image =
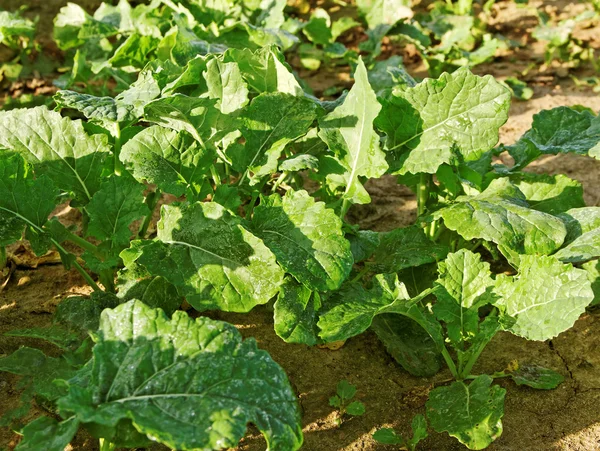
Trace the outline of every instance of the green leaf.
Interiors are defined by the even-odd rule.
[[[66,90],[61,90],[55,94],[54,99],[60,109],[66,108],[75,109],[85,115],[90,121],[98,123],[102,125],[117,122],[122,122],[136,119],[131,115],[131,108],[119,102],[115,99],[111,97],[99,97],[92,95]]]
[[[327,342],[343,340],[362,333],[370,326],[374,316],[385,313],[394,313],[403,315],[415,321],[424,328],[434,341],[440,348],[444,345],[439,324],[427,310],[418,308],[418,301],[430,293],[426,291],[411,300],[404,284],[399,282],[396,274],[378,274],[373,280],[373,286],[368,290],[358,283],[347,283],[324,300],[323,306],[318,325],[321,330],[320,335]]]
[[[74,375],[75,371],[64,359],[60,358],[47,357],[43,352],[37,349],[25,347],[22,347],[13,353],[5,357],[0,357],[0,370],[25,377],[32,384],[36,394],[49,401],[54,401],[64,394],[63,388],[53,384],[54,379],[69,379]]]
[[[411,426],[413,435],[411,439],[407,441],[407,445],[411,451],[415,451],[416,447],[420,441],[425,439],[428,435],[427,430],[427,424],[426,420],[424,416],[418,413],[413,419]]]
[[[505,313],[516,320],[510,331],[527,339],[543,341],[554,337],[571,327],[592,301],[594,297],[590,282],[585,271],[574,268],[569,264],[564,264],[552,257],[522,256],[518,275],[514,276],[501,275],[497,277],[495,293],[500,297],[495,302]]]
[[[0,11],[0,43],[12,48],[18,48],[20,43],[20,39],[25,38],[30,40],[34,38],[35,32],[35,24],[31,21],[21,16],[18,12]]]
[[[99,320],[101,312],[106,308],[113,308],[118,305],[119,300],[113,293],[97,292],[92,292],[90,296],[71,296],[64,299],[58,304],[54,317],[54,322],[66,327],[70,330],[76,331],[86,335],[91,331],[97,330],[99,326]]]
[[[530,207],[536,210],[555,215],[566,211],[573,208],[585,207],[585,203],[583,197],[583,187],[579,182],[571,179],[563,175],[554,175],[527,173],[516,173],[509,176],[510,180],[524,195]]]
[[[438,346],[429,335],[418,323],[411,319],[398,314],[382,314],[374,317],[371,328],[383,343],[387,351],[405,371],[416,377],[430,377],[436,374],[441,368],[440,360],[441,356]]]
[[[355,386],[351,384],[346,380],[341,380],[337,385],[336,391],[338,396],[341,398],[342,402],[352,399],[356,394],[357,390]]]
[[[152,36],[146,36],[135,33],[129,36],[114,52],[112,56],[105,62],[112,67],[134,67],[140,69],[144,67],[148,61],[154,57],[153,53],[155,52],[160,40]]]
[[[302,29],[303,34],[312,42],[319,45],[325,45],[334,41],[331,29],[331,20],[329,14],[323,8],[315,8],[312,12],[310,19]]]
[[[446,227],[457,232],[466,240],[478,238],[496,243],[503,254],[513,262],[519,258],[516,254],[550,254],[559,248],[563,242],[566,235],[565,225],[557,218],[548,214],[531,209],[520,191],[506,179],[495,179],[484,192],[475,196],[460,196],[455,203],[436,212],[433,217],[442,217]]]
[[[323,202],[316,202],[307,192],[303,191],[290,191],[282,198],[277,194],[262,198],[259,206],[255,208],[252,220],[252,230],[276,256],[279,264],[300,282],[312,290],[328,291],[338,289],[350,273],[353,263],[349,242],[344,238],[342,231],[342,222],[333,210],[327,208]]]
[[[404,439],[393,429],[389,428],[382,428],[378,430],[373,434],[373,439],[382,444],[389,445],[401,445],[405,443]]]
[[[555,388],[564,381],[564,377],[560,374],[552,370],[535,365],[519,365],[518,369],[511,373],[511,377],[516,384],[521,385],[525,385],[537,389],[542,389],[546,390]]]
[[[364,414],[365,412],[365,406],[362,402],[358,401],[354,401],[346,406],[345,410],[345,414],[346,413],[353,416],[360,416]]]
[[[246,141],[244,146],[235,147],[236,152],[230,154],[235,169],[249,176],[251,185],[258,183],[261,178],[276,171],[279,157],[287,144],[297,138],[307,133],[311,125],[316,118],[317,105],[306,97],[298,97],[282,93],[266,93],[258,96],[240,113],[241,131]]]
[[[138,183],[129,174],[121,176],[114,175],[104,180],[99,190],[95,193],[86,209],[89,219],[87,231],[88,236],[93,236],[100,240],[110,240],[114,246],[124,246],[129,243],[132,233],[129,228],[130,224],[140,218],[150,213],[148,208],[144,201],[144,186]]]
[[[203,73],[207,84],[209,98],[218,99],[216,106],[225,114],[229,114],[243,107],[248,104],[248,89],[247,84],[243,79],[237,62],[222,62],[219,58],[208,60],[206,67],[206,72]]]
[[[364,16],[370,30],[375,29],[379,26],[384,25],[393,25],[403,19],[407,19],[412,17],[413,13],[411,9],[411,0],[358,0],[357,4],[360,14]]]
[[[295,172],[304,170],[308,169],[317,170],[318,168],[318,160],[315,156],[311,155],[301,154],[290,158],[283,161],[279,164],[279,171]]]
[[[369,230],[360,230],[355,233],[346,235],[346,238],[350,243],[351,250],[355,263],[365,261],[371,257],[380,244],[380,234],[377,232]]]
[[[188,192],[191,198],[197,197],[201,190],[202,183],[216,157],[216,153],[203,147],[186,131],[177,131],[158,126],[148,127],[124,144],[119,157],[126,167],[139,182],[147,181],[149,183],[156,184],[160,190],[180,197]]]
[[[66,50],[80,46],[87,40],[103,38],[116,35],[119,31],[115,26],[110,23],[96,20],[85,12],[83,8],[73,3],[68,3],[67,6],[62,7],[59,13],[54,20],[54,39],[61,50]]]
[[[174,285],[196,310],[219,309],[226,311],[247,312],[256,305],[267,303],[279,290],[284,274],[277,264],[275,257],[262,241],[241,226],[241,220],[216,203],[196,203],[185,206],[163,206],[161,220],[158,225],[158,241],[149,242],[142,247],[138,260],[151,274],[161,276]]]
[[[105,134],[88,136],[83,127],[81,121],[73,121],[68,118],[62,118],[60,114],[49,110],[44,106],[30,109],[17,109],[0,113],[0,146],[20,153],[34,168],[37,177],[45,173],[60,190],[73,193],[76,202],[86,204],[101,185],[104,160],[111,154]]]
[[[382,101],[381,111],[375,123],[387,135],[386,144],[390,169],[393,173],[435,173],[441,164],[450,163],[458,154],[465,161],[477,160],[497,143],[499,129],[507,120],[511,96],[509,91],[490,76],[481,77],[474,75],[467,69],[461,69],[451,74],[443,74],[437,79],[427,79],[414,87],[402,86],[395,90],[390,98]]]
[[[19,451],[36,451],[42,449],[49,451],[64,451],[74,437],[79,427],[79,421],[74,417],[58,422],[54,419],[44,416],[42,416],[31,422],[23,428],[20,432],[23,436],[23,438],[14,450]]]
[[[344,188],[342,198],[355,203],[364,204],[370,202],[370,196],[364,188],[359,177],[377,178],[383,175],[388,167],[385,161],[385,155],[379,147],[379,137],[373,128],[373,122],[381,108],[372,89],[369,85],[366,68],[360,58],[354,77],[355,83],[342,104],[330,113],[319,120],[320,131],[319,135],[346,171],[332,181]]]
[[[25,229],[25,236],[31,243],[36,254],[41,255],[48,251],[50,244],[49,240],[42,228],[47,222],[48,217],[57,204],[58,191],[45,175],[34,179],[30,167],[19,154],[0,150],[0,246],[7,246],[21,239]]]
[[[479,330],[479,308],[493,301],[491,291],[494,285],[494,281],[491,276],[489,263],[481,261],[481,256],[464,249],[455,253],[449,254],[446,260],[438,265],[439,271],[439,277],[437,283],[442,289],[436,292],[437,303],[432,307],[437,319],[446,323],[448,338],[455,347],[460,347],[465,342],[469,341],[475,337]]]
[[[513,170],[522,168],[541,155],[546,154],[572,153],[600,157],[600,118],[587,111],[581,111],[568,107],[558,107],[550,110],[546,110],[534,115],[532,127],[514,145],[504,147],[516,161]]]
[[[438,432],[446,432],[456,438],[470,449],[477,450],[484,449],[501,435],[503,429],[501,419],[504,413],[504,399],[506,390],[497,385],[491,386],[493,379],[486,375],[480,375],[468,385],[463,382],[457,381],[448,386],[435,388],[430,393],[426,405],[429,424]]]
[[[558,216],[564,221],[567,228],[567,236],[565,242],[565,246],[557,252],[554,256],[563,262],[580,263],[599,257],[600,257],[600,208],[596,207],[587,207],[568,210],[567,212]]]
[[[4,334],[6,336],[31,338],[36,339],[40,339],[51,343],[63,350],[68,350],[78,341],[78,337],[69,331],[57,326],[52,326],[48,327],[39,327],[24,329],[12,329]]]
[[[594,300],[591,305],[592,306],[598,305],[600,301],[600,260],[593,260],[582,264],[581,268],[586,271],[594,294]]]
[[[267,46],[254,52],[249,49],[229,49],[224,53],[223,62],[236,62],[239,66],[242,76],[247,83],[250,89],[257,93],[283,93],[298,96],[303,95],[303,91],[293,75],[282,54],[275,46]]]
[[[375,267],[377,272],[397,272],[409,267],[418,266],[428,263],[434,263],[444,258],[448,252],[447,246],[432,242],[425,234],[422,228],[417,225],[405,228],[399,228],[389,232],[381,234],[380,243],[374,254],[374,259]]]
[[[329,398],[329,404],[330,406],[338,408],[342,406],[342,401],[338,395]]]
[[[317,323],[318,318],[317,313],[321,306],[321,302],[319,292],[311,290],[305,286],[297,282],[291,278],[287,278],[280,290],[277,300],[274,305],[274,328],[278,336],[288,343],[300,343],[312,346],[319,343]]]
[[[137,301],[131,301],[112,310],[105,310],[102,315],[93,357],[89,382],[86,386],[70,385],[68,395],[59,401],[60,411],[74,414],[78,420],[93,428],[101,428],[103,437],[118,446],[124,440],[116,425],[128,417],[137,431],[169,447],[177,449],[219,449],[236,446],[245,433],[247,423],[252,423],[264,434],[269,450],[297,450],[302,444],[300,413],[295,395],[283,370],[265,351],[258,349],[253,339],[243,341],[238,331],[230,324],[201,317],[194,320],[182,312],[176,312],[170,321],[160,309],[152,309]]]

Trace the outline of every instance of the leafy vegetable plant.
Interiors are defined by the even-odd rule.
[[[563,379],[553,371],[524,363],[489,375],[478,372],[477,360],[497,332],[506,331],[531,340],[547,340],[568,329],[592,302],[598,283],[600,208],[584,206],[581,184],[566,177],[522,172],[540,156],[568,152],[600,159],[599,117],[590,111],[562,107],[536,114],[532,127],[515,145],[498,147],[498,131],[507,119],[511,93],[491,76],[478,77],[465,68],[417,83],[396,65],[367,66],[358,58],[351,90],[334,101],[323,101],[307,93],[281,53],[296,39],[283,29],[283,3],[267,9],[240,2],[230,16],[220,9],[206,11],[192,1],[131,7],[123,0],[117,7],[104,6],[91,17],[71,3],[56,19],[55,36],[61,47],[74,52],[74,69],[63,86],[119,79],[119,94],[62,90],[56,96],[57,112],[43,107],[0,112],[0,247],[26,238],[37,255],[56,248],[66,267],[78,270],[95,292],[91,299],[64,303],[63,318],[82,308],[93,322],[94,344],[45,331],[23,332],[52,339],[66,348],[64,373],[50,377],[67,381],[46,398],[65,420],[38,419],[24,429],[23,449],[41,439],[61,449],[81,425],[110,446],[142,446],[152,439],[180,449],[215,449],[236,444],[250,421],[263,432],[272,449],[296,449],[302,442],[295,398],[281,369],[251,341],[244,343],[230,325],[201,318],[194,321],[177,310],[184,300],[198,311],[245,312],[274,300],[274,330],[286,342],[312,345],[348,339],[371,328],[406,372],[427,377],[447,366],[453,380],[430,391],[426,415],[432,430],[449,433],[471,449],[483,449],[501,434],[505,389],[492,382],[502,376],[535,388],[554,388]],[[386,176],[414,190],[418,205],[415,225],[382,232],[362,230],[351,222],[353,206],[372,202],[365,182]],[[382,3],[362,4],[358,5],[371,29],[396,25],[400,19],[385,16]],[[66,202],[81,218],[75,227],[67,227],[51,212]],[[358,402],[346,404],[355,392],[344,384],[335,402],[345,413],[361,412]],[[59,364],[35,351],[20,351],[53,371]],[[516,163],[507,167],[493,158],[507,151]],[[17,355],[0,368],[29,375],[14,366]],[[157,408],[174,414],[167,424]],[[420,418],[415,437],[423,436]]]
[[[410,451],[416,451],[418,443],[428,436],[427,431],[427,423],[425,417],[422,415],[417,415],[413,418],[412,425],[412,436],[410,439],[406,439],[391,428],[384,428],[380,429],[373,434],[373,437],[377,442],[388,445],[398,445],[404,447]]]
[[[339,415],[336,420],[339,427],[341,424],[345,415],[356,416],[362,416],[365,412],[365,407],[363,403],[359,401],[352,401],[356,394],[357,388],[345,380],[343,380],[338,383],[336,391],[336,395],[330,398],[329,402],[331,406],[339,409],[338,413]]]

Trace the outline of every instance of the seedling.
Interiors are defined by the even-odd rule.
[[[357,391],[356,387],[345,380],[341,380],[337,385],[336,394],[330,398],[329,402],[330,406],[338,408],[338,415],[335,421],[339,428],[342,423],[345,415],[352,416],[362,416],[365,412],[365,407],[363,403],[359,401],[351,401],[355,396]]]
[[[423,440],[428,436],[427,429],[427,423],[425,417],[419,414],[414,417],[412,423],[412,436],[410,439],[406,439],[400,434],[393,429],[389,428],[384,428],[380,429],[373,434],[373,438],[379,443],[389,445],[398,445],[410,451],[416,451],[419,442]]]

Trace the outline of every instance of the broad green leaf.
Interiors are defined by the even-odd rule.
[[[25,347],[21,347],[16,351],[8,356],[0,357],[0,371],[8,372],[17,375],[26,377],[28,381],[32,384],[36,394],[49,401],[54,401],[64,394],[63,388],[53,384],[54,379],[70,379],[76,371],[68,365],[64,359],[60,358],[47,357],[43,352],[37,349]]]
[[[569,264],[564,264],[552,257],[522,256],[518,274],[514,276],[499,275],[497,279],[495,292],[500,298],[496,300],[495,304],[516,321],[509,330],[515,334],[531,340],[537,340],[541,341],[550,339],[571,327],[592,301],[594,297],[590,282],[585,271],[574,268]]]
[[[163,191],[178,196],[188,193],[193,197],[197,197],[201,190],[202,183],[216,156],[215,152],[202,147],[187,131],[180,131],[172,130],[159,126],[148,127],[124,144],[121,150],[120,159],[136,179],[140,182],[146,181],[156,185]]]
[[[249,176],[251,185],[258,183],[263,177],[276,171],[279,157],[287,144],[293,140],[305,134],[316,118],[317,106],[314,102],[305,97],[298,97],[282,93],[265,93],[255,98],[240,114],[241,131],[246,141],[244,146],[236,146],[234,151],[229,154],[233,162],[233,168],[245,174],[241,177]]]
[[[441,368],[440,360],[441,356],[438,346],[429,335],[418,323],[411,319],[398,314],[384,314],[373,317],[371,328],[383,343],[387,351],[405,371],[416,377],[430,377],[436,374]]]
[[[110,240],[115,247],[124,246],[129,243],[132,233],[129,228],[131,223],[150,213],[148,208],[144,201],[144,186],[138,183],[130,175],[126,174],[121,176],[114,175],[104,180],[99,190],[95,193],[87,207],[86,211],[89,216],[89,222],[87,226],[87,234],[103,241]]]
[[[354,282],[346,283],[337,291],[330,294],[324,301],[318,325],[321,330],[320,335],[327,342],[343,340],[364,332],[371,324],[374,317],[379,314],[388,313],[400,314],[413,320],[425,329],[434,342],[441,348],[444,344],[439,324],[428,311],[419,307],[418,301],[427,295],[429,291],[424,292],[420,295],[411,299],[403,283],[399,282],[396,274],[378,274],[373,280],[373,286],[367,290],[361,284]]]
[[[425,234],[422,228],[415,226],[404,228],[399,228],[389,232],[380,234],[380,244],[374,254],[374,261],[377,272],[397,272],[409,267],[418,266],[428,263],[434,263],[444,258],[448,254],[448,249],[445,245],[433,243]]]
[[[336,41],[338,37],[347,31],[361,24],[349,16],[342,16],[334,21],[331,26],[331,42]]]
[[[318,169],[318,160],[314,155],[300,154],[302,155],[297,155],[283,161],[279,165],[279,171],[295,172],[304,170],[309,169],[314,170]]]
[[[521,169],[542,154],[572,153],[600,157],[600,118],[587,111],[581,111],[568,107],[558,107],[550,110],[546,110],[534,115],[532,127],[514,145],[504,147],[515,160],[514,169]]]
[[[349,234],[346,235],[346,239],[350,242],[350,246],[354,261],[356,263],[364,261],[370,258],[379,246],[381,238],[380,233],[369,230],[360,230],[355,233]]]
[[[75,417],[71,417],[63,421],[58,422],[54,419],[45,416],[41,416],[24,427],[20,432],[23,436],[23,438],[14,450],[19,451],[36,451],[42,449],[46,451],[64,451],[74,437],[79,427],[79,422]]]
[[[530,207],[536,210],[555,215],[566,211],[573,208],[585,207],[585,203],[583,199],[583,188],[580,183],[563,175],[553,175],[526,173],[516,173],[510,176],[510,180],[524,195]]]
[[[197,94],[205,93],[209,90],[203,73],[206,72],[207,64],[211,57],[210,56],[198,55],[187,62],[181,73],[174,79],[167,83],[162,92],[163,96],[169,96],[175,93],[181,93],[191,95],[192,93]]]
[[[238,331],[230,324],[201,317],[194,320],[182,311],[176,312],[170,321],[160,309],[151,309],[139,301],[131,301],[114,309],[103,311],[94,349],[89,382],[85,386],[70,384],[68,395],[58,401],[61,412],[74,415],[80,422],[89,424],[92,429],[102,430],[104,438],[118,446],[122,446],[123,434],[118,428],[119,422],[128,418],[138,432],[173,449],[219,449],[236,446],[245,433],[248,422],[252,423],[264,434],[269,450],[297,450],[302,444],[300,413],[295,395],[283,370],[265,351],[258,349],[253,339],[243,341]]]
[[[600,257],[600,208],[596,207],[583,207],[569,210],[559,216],[564,221],[567,228],[567,236],[565,242],[565,246],[557,252],[554,256],[563,262],[580,263],[596,258]]]
[[[181,24],[172,28],[164,37],[160,42],[156,51],[158,58],[162,60],[169,60],[178,65],[183,67],[191,60],[199,55],[205,55],[213,53],[220,53],[226,50],[225,46],[215,43],[211,43],[198,37],[194,32]]]
[[[99,326],[99,320],[101,312],[106,308],[113,308],[118,305],[119,300],[113,293],[97,292],[92,292],[90,296],[71,296],[64,299],[58,304],[54,317],[54,322],[69,329],[86,335],[91,331],[95,331]]]
[[[253,24],[266,29],[277,29],[281,28],[285,21],[284,9],[287,4],[286,0],[261,0],[259,9],[260,13]]]
[[[401,86],[393,92],[392,96],[382,101],[382,107],[375,124],[387,135],[386,146],[390,168],[393,173],[435,173],[441,164],[449,163],[458,155],[465,161],[477,160],[497,143],[499,129],[507,120],[511,96],[510,92],[490,76],[481,77],[474,75],[467,69],[461,69],[451,74],[444,73],[437,79],[427,79],[414,87]]]
[[[413,14],[410,0],[357,0],[357,4],[359,11],[366,21],[369,29],[375,29],[379,26],[384,25],[393,25],[401,20],[411,18]]]
[[[343,402],[351,399],[355,396],[357,391],[356,386],[352,385],[346,380],[341,380],[337,385],[336,392],[342,401]]]
[[[318,291],[313,291],[301,284],[291,278],[287,278],[280,290],[277,300],[274,305],[274,328],[278,336],[288,343],[300,343],[312,346],[318,343],[317,312],[321,306],[320,296]]]
[[[3,335],[8,336],[30,338],[43,340],[51,343],[63,350],[68,350],[78,341],[79,337],[75,335],[71,332],[61,327],[55,325],[48,327],[39,327],[24,329],[12,329]]]
[[[370,198],[359,177],[377,178],[383,175],[388,167],[385,161],[385,155],[379,146],[379,137],[373,128],[373,123],[381,108],[372,89],[369,85],[366,68],[360,59],[354,77],[355,83],[342,104],[330,113],[319,120],[320,131],[319,135],[335,155],[346,172],[334,182],[345,189],[341,197],[354,203],[365,204],[370,202]]]
[[[216,187],[212,201],[220,204],[229,210],[236,212],[242,203],[238,187],[235,186],[222,184]]]
[[[420,414],[415,415],[411,424],[413,435],[411,439],[407,440],[407,444],[411,451],[415,451],[416,447],[420,441],[425,439],[428,435],[427,430],[427,424],[426,420],[424,416]]]
[[[66,90],[61,90],[53,97],[59,109],[70,108],[79,111],[83,114],[91,121],[101,124],[129,121],[135,119],[131,113],[131,108],[127,105],[118,102],[115,98],[109,97],[99,97],[92,95]]]
[[[18,12],[0,11],[0,43],[12,48],[18,48],[21,38],[33,39],[35,34],[35,24],[31,21],[21,16]]]
[[[91,16],[85,12],[83,8],[74,3],[68,3],[67,6],[62,7],[59,13],[54,20],[54,39],[61,50],[66,50],[76,47],[81,46],[86,40],[103,38],[115,35],[120,31],[114,25],[108,22],[100,21],[96,20]]]
[[[257,93],[274,93],[279,92],[298,96],[303,94],[302,89],[291,72],[290,68],[285,62],[284,58],[276,47],[272,46],[268,46],[254,52],[249,49],[237,50],[239,49],[230,49],[226,51],[223,57],[224,62],[236,62],[239,66],[242,75],[250,88]]]
[[[469,240],[479,238],[496,243],[503,254],[512,262],[518,259],[517,254],[549,254],[561,247],[566,235],[565,225],[557,218],[548,214],[531,209],[520,191],[506,179],[495,179],[484,192],[475,196],[462,196],[456,199],[455,203],[439,210],[433,215],[443,218],[445,226],[459,233],[464,239]]]
[[[344,237],[342,231],[342,222],[333,210],[327,208],[323,202],[316,202],[307,192],[303,191],[290,191],[282,198],[277,194],[262,198],[260,205],[255,208],[252,220],[252,230],[275,255],[279,264],[300,282],[313,290],[327,291],[339,288],[352,269],[353,259],[349,243]]]
[[[362,402],[358,401],[354,401],[347,405],[345,409],[345,412],[350,415],[356,416],[360,416],[364,414],[365,412],[365,406]]]
[[[537,389],[542,389],[546,390],[555,388],[564,381],[564,377],[560,374],[552,370],[535,365],[519,365],[518,369],[511,373],[511,377],[516,384],[521,385],[525,385]]]
[[[436,284],[442,288],[436,292],[437,301],[433,308],[434,313],[438,319],[446,324],[448,338],[454,346],[458,347],[474,338],[479,330],[479,309],[493,300],[491,292],[494,285],[494,281],[491,276],[489,263],[481,261],[481,256],[464,249],[449,255],[444,262],[439,263],[439,277]]]
[[[158,225],[158,241],[148,243],[142,247],[138,262],[147,268],[151,274],[161,276],[174,285],[196,310],[219,309],[226,311],[247,312],[256,305],[267,303],[278,291],[284,275],[271,251],[256,237],[241,226],[241,220],[216,203],[197,203],[185,206],[163,206],[161,220]]]
[[[223,121],[224,115],[216,108],[214,99],[189,97],[181,94],[176,94],[170,97],[161,98],[147,104],[144,110],[144,120],[178,131],[186,131],[200,143],[202,147],[210,148],[217,139],[225,135],[228,131]],[[229,126],[234,127],[233,123]]]
[[[591,285],[594,295],[594,300],[591,305],[594,306],[600,304],[600,260],[593,260],[583,264],[581,268],[587,272],[588,280],[590,281]]]
[[[312,13],[310,19],[302,29],[303,34],[312,42],[319,45],[324,45],[328,44],[334,40],[331,29],[331,20],[329,14],[323,8],[315,8]]]
[[[506,390],[497,385],[491,386],[493,379],[486,375],[480,375],[468,385],[463,382],[457,381],[448,386],[435,388],[430,393],[426,405],[428,422],[436,432],[446,432],[457,439],[470,449],[477,450],[484,449],[501,435],[503,429],[501,419],[504,414],[504,401]]]
[[[229,114],[245,106],[249,101],[247,84],[243,79],[238,64],[234,62],[222,62],[219,58],[208,60],[204,74],[208,90],[209,98],[218,99],[216,106],[225,114]]]
[[[73,193],[76,201],[83,204],[88,203],[101,184],[104,160],[111,154],[105,135],[87,135],[80,121],[74,121],[68,118],[62,118],[58,112],[49,111],[45,106],[30,109],[17,109],[0,113],[0,146],[20,153],[34,168],[37,177],[45,173],[60,190]]]
[[[42,227],[47,223],[48,217],[57,204],[58,191],[45,175],[34,179],[30,167],[19,154],[4,151],[0,149],[0,246],[7,246],[21,239],[25,230],[25,236],[31,243],[35,252],[39,255],[44,254],[48,249],[50,242]]]

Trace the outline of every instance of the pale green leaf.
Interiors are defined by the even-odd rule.
[[[579,263],[600,257],[600,208],[596,207],[586,207],[582,208],[571,209],[559,216],[564,221],[567,228],[567,236],[565,242],[565,246],[557,252],[554,256],[563,262]]]
[[[369,28],[374,29],[381,25],[393,25],[401,20],[411,18],[413,14],[410,0],[357,0],[357,6],[362,16],[364,16]]]
[[[573,208],[585,207],[585,203],[583,197],[583,186],[577,181],[569,178],[563,175],[554,175],[527,173],[515,173],[510,176],[511,181],[524,195],[530,207],[536,210],[555,215],[566,211]]]
[[[249,102],[248,97],[248,88],[246,83],[243,79],[238,64],[234,62],[222,62],[219,58],[208,60],[204,74],[208,90],[209,98],[218,99],[216,106],[225,114],[229,114],[243,107]]]

